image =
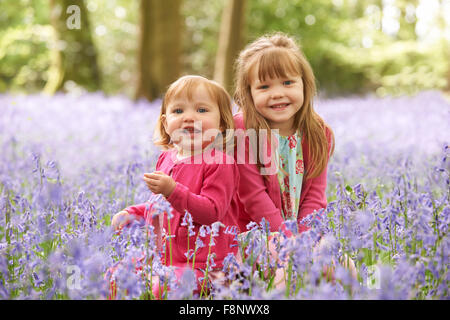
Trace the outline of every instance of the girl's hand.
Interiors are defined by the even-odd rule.
[[[357,279],[357,270],[354,261],[346,254],[345,254],[341,257],[340,262],[340,263],[344,268],[348,269],[353,279]]]
[[[353,260],[346,254],[344,254],[339,261],[340,264],[349,271],[353,279],[357,279],[357,272],[356,267]],[[331,265],[323,267],[323,277],[328,281],[333,283],[336,281],[335,276],[335,268],[334,261],[332,261]],[[327,251],[330,245],[324,236],[319,242],[317,246],[313,248],[313,253],[316,257],[320,258],[321,254],[321,251]]]
[[[171,194],[175,188],[176,184],[172,177],[169,176],[163,172],[160,171],[156,171],[152,173],[145,173],[143,178],[146,183],[148,187],[153,193],[157,194],[161,194],[168,198]]]
[[[134,215],[131,214],[124,210],[121,211],[113,216],[111,225],[115,230],[119,230],[121,229],[132,221],[134,220]]]

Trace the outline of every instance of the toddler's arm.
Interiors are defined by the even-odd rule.
[[[199,194],[192,193],[185,185],[177,182],[176,187],[167,199],[172,204],[173,208],[179,212],[183,212],[186,210],[191,214],[194,221],[199,224],[209,225],[222,219],[229,208],[232,198],[236,192],[237,185],[239,180],[238,171],[235,164],[211,164],[205,169],[203,183]]]
[[[145,214],[146,208],[148,205],[148,203],[141,203],[143,204],[139,204],[131,206],[126,208],[114,215],[112,219],[111,224],[115,230],[120,229],[132,222],[133,220],[138,219],[143,219],[145,218]]]
[[[116,230],[120,230],[121,229],[130,223],[134,220],[141,218],[137,215],[131,214],[126,210],[128,209],[124,209],[113,216],[111,223],[112,227]]]
[[[132,217],[127,211],[123,210],[114,215],[111,222],[111,226],[116,230],[122,229],[124,226],[131,222],[133,218]]]

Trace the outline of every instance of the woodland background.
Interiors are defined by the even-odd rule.
[[[216,79],[232,92],[233,60],[246,43],[267,32],[282,31],[294,36],[300,43],[315,72],[321,96],[336,96],[373,93],[379,96],[412,94],[425,90],[450,90],[450,0],[444,0],[228,0],[19,0],[0,0],[0,92],[17,92],[34,93],[43,91],[52,94],[56,92],[101,91],[108,95],[123,94],[133,99],[146,98],[150,101],[160,97],[168,84],[182,74],[193,73]],[[67,26],[74,21],[73,12],[66,9],[75,4],[79,9],[79,28],[71,29]]]
[[[117,299],[150,299],[151,274],[171,282],[173,288],[165,298],[172,299],[369,299],[449,299],[450,212],[450,104],[448,100],[450,84],[450,0],[107,0],[0,0],[0,299],[106,299],[109,294],[108,269],[120,265],[115,277],[119,288]],[[327,207],[322,219],[308,218],[312,230],[283,240],[275,246],[284,264],[270,265],[265,225],[254,226],[238,245],[249,259],[240,263],[229,258],[223,269],[231,286],[215,285],[207,297],[199,297],[192,292],[197,286],[193,272],[186,272],[178,285],[172,268],[154,258],[137,273],[136,263],[146,251],[147,257],[160,257],[148,237],[147,227],[136,223],[116,234],[110,225],[112,216],[130,205],[147,201],[151,196],[141,176],[153,170],[160,152],[150,139],[160,112],[161,97],[167,85],[181,75],[193,73],[216,79],[232,93],[233,65],[236,55],[245,44],[267,32],[283,31],[295,37],[301,45],[315,72],[320,95],[313,106],[334,131],[336,147],[327,169]],[[277,290],[267,268],[285,274],[285,290]],[[344,254],[356,262],[357,280],[339,262]],[[324,281],[324,266],[335,266],[335,281]],[[318,234],[326,237],[328,245],[313,254],[319,239]],[[205,240],[210,249],[214,244],[211,233]]]

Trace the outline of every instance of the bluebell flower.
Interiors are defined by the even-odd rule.
[[[194,256],[195,252],[193,249],[189,249],[188,251],[184,253],[185,256],[189,261],[192,260],[193,256]]]
[[[203,242],[200,238],[201,237],[197,237],[196,239],[195,246],[197,248],[201,248],[205,246]]]
[[[171,204],[168,202],[162,194],[152,194],[149,200],[152,204],[152,216],[154,217],[158,215],[166,213],[168,218],[168,219],[172,219],[173,217]]]
[[[194,292],[197,288],[197,281],[196,274],[189,268],[185,268],[176,286],[176,289],[169,291],[169,299],[188,299],[194,297]]]
[[[210,234],[211,230],[211,228],[210,227],[206,225],[202,225],[199,230],[199,236],[202,237],[206,237],[206,235]]]
[[[258,224],[256,222],[252,221],[246,225],[247,230],[254,230],[252,229],[258,228]]]
[[[188,228],[188,236],[190,237],[195,235],[194,228],[193,220],[191,214],[186,210],[181,223],[179,224],[182,226],[187,226]]]
[[[449,147],[448,104],[438,92],[423,92],[414,97],[379,99],[374,97],[331,99],[319,99],[316,108],[336,134],[336,149],[328,164],[327,193],[328,207],[303,219],[311,229],[288,239],[283,233],[271,240],[279,259],[275,261],[266,250],[267,225],[253,223],[248,226],[248,233],[238,236],[237,229],[230,226],[224,228],[204,227],[197,241],[197,248],[209,244],[205,237],[214,238],[219,231],[233,236],[245,249],[242,263],[230,258],[222,263],[230,269],[227,279],[229,285],[212,288],[211,297],[228,299],[271,298],[284,298],[285,291],[269,288],[253,268],[263,272],[267,267],[287,271],[287,262],[291,263],[292,288],[291,299],[446,299],[448,295],[449,240],[447,234],[450,221],[449,189],[450,181]],[[18,292],[16,298],[33,299],[55,298],[65,294],[74,299],[101,299],[108,296],[97,275],[124,259],[118,278],[122,285],[117,297],[127,299],[138,298],[146,287],[141,277],[152,269],[141,260],[143,271],[135,273],[134,266],[128,259],[146,252],[152,259],[153,274],[159,274],[171,284],[174,293],[177,289],[175,277],[152,249],[152,236],[146,249],[146,232],[138,223],[116,235],[109,226],[111,215],[132,203],[142,203],[149,199],[146,184],[135,183],[143,168],[153,169],[160,151],[148,142],[160,109],[160,102],[132,101],[123,97],[105,97],[101,94],[93,93],[74,97],[62,94],[49,97],[39,95],[15,96],[1,93],[0,142],[0,221],[4,222],[0,237],[0,272],[14,279],[5,278],[0,284],[0,298],[10,299],[9,292]],[[363,285],[354,285],[346,275],[346,270],[336,263],[336,284],[319,281],[324,263],[338,259],[344,252],[355,257],[361,278],[365,279],[365,263],[380,266],[382,274],[381,289],[370,289]],[[65,267],[73,264],[79,266],[83,275],[82,290],[65,291]],[[319,259],[311,253],[321,234],[330,234],[337,240],[330,250],[325,250],[327,259]],[[166,212],[171,220],[170,206],[163,197],[155,196],[155,215]],[[53,285],[43,292],[34,282],[34,273],[40,281],[52,280]],[[190,218],[187,214],[179,220],[193,234]],[[296,227],[296,221],[288,221],[287,226]],[[247,254],[253,254],[253,265]],[[128,296],[123,286],[131,289]],[[402,114],[402,121],[398,121],[398,114]],[[349,294],[347,283],[352,287]]]
[[[225,226],[222,222],[218,221],[217,221],[211,225],[211,229],[212,237],[215,237],[219,235],[220,231],[220,227],[225,227]]]

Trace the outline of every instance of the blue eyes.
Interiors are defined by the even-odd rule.
[[[293,80],[287,80],[282,82],[284,86],[289,86],[295,83],[294,82]],[[269,85],[263,84],[265,85],[261,85],[256,89],[265,90],[269,88]]]
[[[173,110],[172,113],[179,114],[183,113],[183,109],[179,108],[177,108]],[[209,111],[205,108],[198,108],[197,111],[199,113],[205,113]]]

